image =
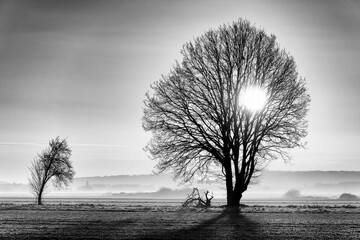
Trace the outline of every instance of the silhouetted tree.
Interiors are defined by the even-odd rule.
[[[211,201],[213,198],[213,193],[210,197],[209,195],[209,191],[204,192],[205,199],[201,198],[199,191],[197,188],[193,188],[193,189],[192,193],[188,195],[187,199],[185,201],[182,205],[182,207],[188,207],[192,206],[199,207],[203,207],[208,208],[206,207],[211,207]]]
[[[246,191],[254,173],[260,170],[263,162],[280,157],[289,160],[288,149],[303,146],[300,140],[307,135],[307,122],[305,118],[310,100],[305,84],[305,80],[298,76],[294,59],[278,46],[274,35],[268,36],[265,32],[254,27],[248,21],[240,19],[230,24],[221,26],[216,30],[210,30],[183,46],[181,53],[183,58],[181,63],[177,62],[170,72],[152,85],[153,94],[147,93],[145,103],[143,122],[143,128],[153,133],[153,138],[145,148],[157,162],[157,171],[161,172],[172,169],[176,178],[180,178],[185,182],[192,180],[195,176],[204,179],[215,169],[224,177],[227,191],[227,206],[240,206],[240,200],[244,191]],[[242,97],[250,87],[266,90],[266,104],[258,110],[251,110],[240,101]]]
[[[35,195],[38,205],[42,205],[42,197],[45,190],[47,182],[52,178],[54,186],[60,188],[68,185],[69,182],[71,182],[75,174],[70,158],[71,154],[71,150],[68,146],[66,139],[62,140],[58,137],[49,142],[49,147],[36,156],[29,169],[31,173],[31,177],[29,178],[29,182],[32,193]]]

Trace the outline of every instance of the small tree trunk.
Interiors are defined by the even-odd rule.
[[[205,207],[211,207],[211,200],[213,199],[213,195],[210,197],[208,197],[209,193],[209,191],[207,191],[203,194],[205,194],[205,199],[206,197],[205,202]]]
[[[39,191],[37,197],[37,203],[38,205],[42,205],[42,195],[44,190],[45,184],[42,184],[42,186]]]
[[[42,197],[40,193],[39,193],[37,197],[37,203],[38,205],[42,205]]]

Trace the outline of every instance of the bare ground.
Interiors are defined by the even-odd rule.
[[[51,205],[39,207],[34,205],[17,205],[8,204],[0,206],[0,239],[145,239],[360,239],[360,213],[359,208],[348,206],[338,207],[304,206],[271,207],[267,206],[256,206],[243,208],[241,213],[225,213],[222,208],[213,208],[208,210],[200,209],[182,209],[171,207],[122,207],[87,204],[75,205]]]

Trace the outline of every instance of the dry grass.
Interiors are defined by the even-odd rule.
[[[360,239],[360,208],[354,207],[308,206],[310,205],[281,207],[267,206],[258,206],[244,207],[241,213],[224,213],[222,208],[200,209],[191,208],[182,210],[178,207],[154,207],[132,206],[121,207],[114,205],[99,205],[89,204],[67,205],[47,205],[39,207],[35,205],[24,205],[2,204],[0,208],[0,239],[133,239],[285,239]]]

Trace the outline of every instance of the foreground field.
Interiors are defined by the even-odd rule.
[[[2,204],[0,208],[0,239],[133,239],[360,239],[360,217],[359,208],[350,205],[338,207],[314,206],[288,206],[284,207],[266,206],[253,206],[243,208],[241,213],[224,213],[222,208],[218,207],[207,210],[201,209],[182,209],[174,207],[151,207],[135,206],[121,207],[105,205],[82,204],[78,205],[49,205],[40,207],[33,205],[24,205]]]

